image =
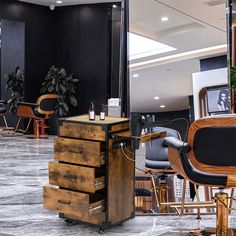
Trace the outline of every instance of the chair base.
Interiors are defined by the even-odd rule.
[[[225,234],[216,234],[216,228],[208,228],[204,229],[198,229],[190,231],[186,229],[184,229],[176,230],[172,232],[170,231],[160,235],[161,236],[235,236],[236,234],[236,229],[228,229],[228,232]]]
[[[228,231],[226,233],[222,234],[217,234],[216,229],[217,228],[205,228],[207,229],[199,230],[195,230],[191,232],[189,232],[188,236],[209,236],[213,235],[220,236],[235,236],[236,234],[236,229],[228,229]]]

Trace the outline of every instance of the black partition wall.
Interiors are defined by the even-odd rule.
[[[1,89],[1,98],[7,101],[11,98],[11,92],[5,90],[7,80],[6,75],[15,70],[18,65],[23,72],[25,69],[25,23],[20,21],[14,21],[1,19],[1,51],[0,55],[1,61],[0,65],[1,71],[1,81],[0,85]],[[7,114],[8,125],[13,126],[17,118],[13,115]]]
[[[118,92],[119,68],[118,64],[120,53],[120,19],[121,3],[109,3],[78,5],[63,7],[56,7],[53,12],[47,7],[11,0],[0,0],[0,19],[11,21],[19,21],[25,23],[25,51],[24,56],[25,80],[26,84],[25,89],[25,101],[34,102],[40,94],[40,88],[44,77],[51,65],[64,67],[68,73],[73,73],[79,80],[78,101],[79,103],[78,108],[74,109],[71,115],[81,114],[87,112],[89,100],[94,100],[97,110],[100,110],[100,105],[106,103],[107,98],[118,94]],[[5,94],[0,94],[3,99]],[[111,6],[116,4],[115,9]],[[3,80],[3,74],[0,79]]]
[[[60,8],[56,8],[53,13],[52,54],[52,64],[61,67],[65,67],[68,72],[73,73],[79,79],[78,106],[77,114],[87,113],[89,104],[92,99],[98,112],[102,104],[106,104],[108,99],[114,94],[118,94],[113,87],[113,84],[117,84],[119,71],[119,67],[117,66],[117,62],[119,59],[119,52],[120,42],[112,39],[115,34],[117,40],[120,38],[120,28],[116,26],[119,19],[117,15],[117,9],[121,10],[118,3],[117,8],[113,8],[111,4],[92,4],[90,5],[83,5],[71,6]],[[116,16],[116,21],[113,21],[112,15]],[[118,85],[116,89],[118,90]]]

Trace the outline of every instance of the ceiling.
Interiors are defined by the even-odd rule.
[[[99,3],[104,2],[102,3],[115,2],[119,2],[120,0],[115,1],[113,0],[62,0],[63,3],[62,4],[58,4],[57,5],[56,0],[18,0],[21,1],[26,2],[34,4],[42,5],[47,6],[53,5],[58,6],[75,5],[80,4],[84,4]]]
[[[140,59],[132,60],[130,68],[131,74],[131,111],[138,112],[147,112],[168,111],[188,109],[188,96],[193,94],[192,87],[192,73],[199,71],[200,64],[198,59],[205,58],[226,54],[227,49],[225,45],[216,49],[211,47],[226,44],[226,25],[225,6],[224,1],[212,0],[130,0],[130,31],[139,35],[141,35],[168,45],[178,49],[174,51]],[[165,22],[160,21],[162,16],[166,16],[170,19]],[[132,74],[139,74],[139,77],[133,78]],[[154,100],[154,96],[159,96],[160,100]],[[160,108],[160,105],[165,105],[165,108]],[[198,49],[203,49],[199,54]],[[213,3],[221,3],[215,5]]]

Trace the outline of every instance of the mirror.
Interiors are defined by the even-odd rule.
[[[187,128],[186,121],[190,122],[201,117],[204,114],[210,115],[207,113],[206,92],[204,95],[204,105],[200,99],[199,94],[203,88],[209,88],[228,84],[227,67],[227,41],[226,18],[226,0],[220,0],[129,0],[129,50],[130,72],[130,109],[131,113],[140,113],[144,115],[147,120],[160,122],[160,126],[170,127],[179,131],[184,140],[186,137]],[[143,156],[138,161],[144,168]],[[142,155],[145,156],[145,150],[139,150]],[[214,102],[217,103],[217,95]],[[205,113],[201,113],[202,108]]]

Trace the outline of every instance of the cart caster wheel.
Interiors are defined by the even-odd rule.
[[[124,224],[124,221],[122,221],[118,224],[121,226],[125,225]]]
[[[75,225],[75,220],[67,219],[66,218],[65,222],[67,226],[71,226]]]
[[[105,230],[104,228],[99,228],[99,234],[103,234]]]

